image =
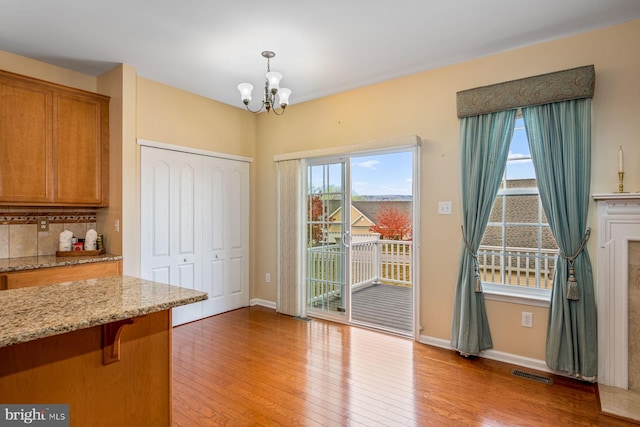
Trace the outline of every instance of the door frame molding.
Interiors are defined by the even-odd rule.
[[[137,138],[137,145],[143,146],[181,152],[225,159],[252,163],[254,158],[217,152],[190,147],[159,142]]]
[[[279,154],[273,155],[273,161],[277,162],[285,160],[306,159],[317,157],[338,157],[346,155],[352,156],[354,153],[361,154],[365,154],[382,150],[395,150],[410,149],[421,146],[422,138],[416,135],[405,136],[378,140],[349,145],[344,145],[317,149]]]

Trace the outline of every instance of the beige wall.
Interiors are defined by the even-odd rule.
[[[640,191],[640,146],[638,140],[640,133],[640,98],[638,41],[640,37],[640,20],[629,23],[515,50],[378,84],[290,107],[283,117],[276,118],[263,115],[258,119],[259,138],[255,168],[258,179],[254,188],[255,209],[260,212],[253,227],[261,232],[253,235],[256,256],[252,260],[258,280],[253,298],[276,301],[276,285],[263,282],[264,273],[276,271],[275,169],[272,155],[290,152],[335,146],[415,134],[423,138],[421,165],[421,282],[421,335],[449,340],[455,280],[460,248],[460,219],[458,125],[456,114],[456,91],[584,65],[595,64],[596,90],[593,102],[592,169],[592,192],[611,192],[617,189],[617,146],[624,145],[627,168],[626,183],[629,190]],[[547,309],[488,300],[487,308],[495,350],[536,359],[544,359]],[[438,200],[452,200],[454,214],[450,216],[437,215]],[[530,329],[520,327],[522,311],[534,312],[534,327]],[[596,263],[597,235],[595,231],[589,244],[592,260]],[[596,231],[595,206],[593,202],[590,213],[590,226]]]
[[[29,76],[35,78],[88,91],[97,92],[97,78],[56,66],[17,55],[4,51],[0,51],[0,69],[15,73]]]
[[[122,170],[123,112],[123,64],[101,75],[98,83],[100,92],[110,96],[109,135],[110,140],[109,155],[109,207],[105,209],[99,209],[97,213],[97,220],[104,238],[105,243],[108,243],[108,249],[110,253],[122,255],[122,233],[115,231],[114,222],[122,220]]]
[[[247,157],[255,157],[256,129],[255,117],[242,110],[138,76],[137,93],[137,137],[143,139]]]
[[[135,75],[135,68],[123,66],[95,78],[0,51],[0,68],[88,90],[104,91],[115,99],[122,97],[121,105],[111,111],[121,109],[122,119],[115,132],[119,135],[111,141],[122,140],[122,205],[106,215],[104,221],[110,222],[122,211],[123,242],[122,249],[125,259],[125,273],[132,274],[139,268],[139,149],[134,139],[138,138],[255,158],[251,171],[251,297],[270,301],[276,301],[276,283],[264,284],[264,273],[276,274],[276,203],[274,154],[345,145],[409,135],[420,135],[423,139],[421,158],[421,220],[422,227],[420,267],[422,335],[448,340],[455,279],[460,246],[458,120],[456,116],[455,93],[460,90],[590,64],[596,68],[596,91],[593,103],[593,148],[592,193],[617,190],[617,146],[624,145],[627,172],[625,182],[629,190],[640,191],[640,146],[638,140],[640,133],[640,86],[637,79],[640,69],[640,57],[637,53],[637,42],[640,38],[640,20],[629,23],[511,51],[378,84],[290,107],[284,116],[255,115]],[[536,359],[544,359],[547,309],[488,300],[487,308],[496,350]],[[595,268],[597,235],[594,204],[591,204],[590,224],[594,230],[589,247]],[[454,216],[437,215],[438,200],[453,200]],[[519,326],[521,311],[534,312],[534,328],[526,329]],[[120,185],[116,176],[111,185]]]

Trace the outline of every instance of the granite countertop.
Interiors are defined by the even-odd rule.
[[[0,258],[0,273],[54,267],[91,263],[122,260],[123,256],[118,255],[103,254],[105,255],[89,256],[59,257],[51,255],[29,257],[9,258]]]
[[[0,291],[0,347],[8,346],[130,318],[189,304],[207,299],[207,293],[127,276],[116,276],[104,278],[92,279],[61,283],[52,285]]]

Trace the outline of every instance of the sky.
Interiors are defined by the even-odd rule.
[[[352,190],[353,194],[362,196],[369,195],[412,195],[412,152],[403,152],[399,153],[394,153],[351,158],[351,174]]]
[[[521,117],[516,120],[514,133],[510,147],[508,161],[506,171],[507,179],[520,179],[535,178],[534,170],[525,130],[524,121]]]

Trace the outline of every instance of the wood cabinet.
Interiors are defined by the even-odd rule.
[[[59,85],[11,73],[0,71],[0,203],[7,205],[34,206],[108,206],[109,97]]]
[[[65,266],[44,268],[11,272],[0,274],[0,290],[14,289],[28,287],[48,285],[58,283],[88,279],[114,276],[122,274],[122,261],[108,261]]]

